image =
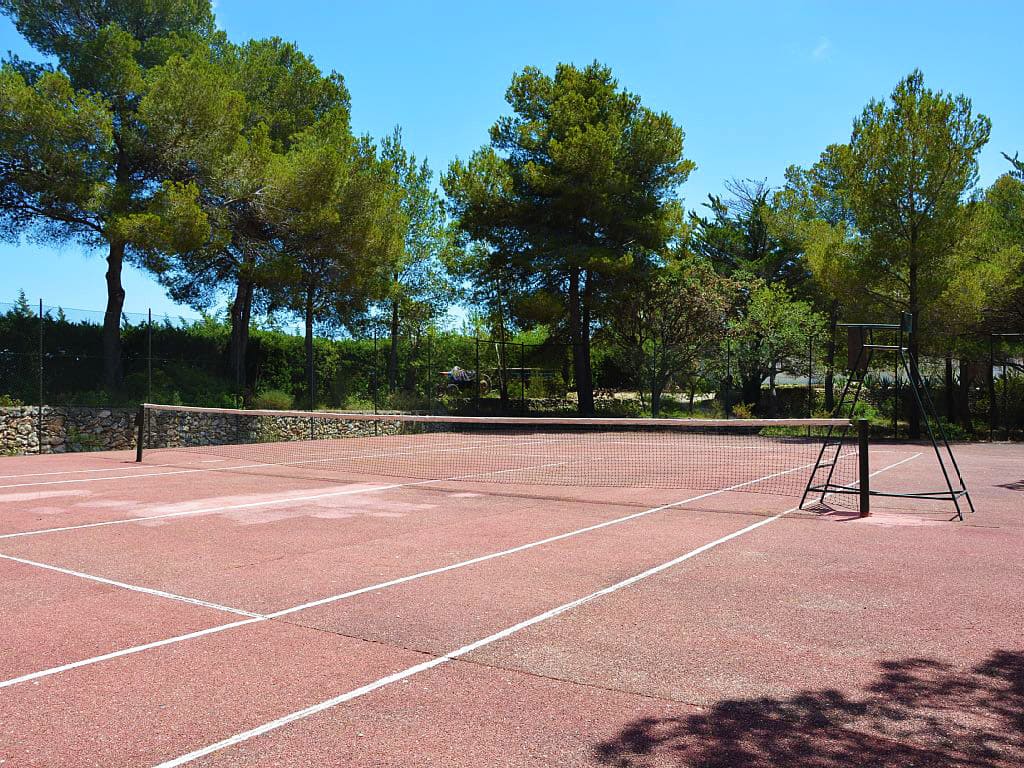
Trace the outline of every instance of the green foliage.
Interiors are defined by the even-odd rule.
[[[397,316],[407,327],[420,332],[441,316],[453,299],[453,289],[444,271],[443,261],[453,248],[452,233],[447,224],[443,200],[433,188],[433,172],[426,160],[420,161],[403,147],[401,129],[397,129],[382,141],[380,154],[383,161],[390,164],[401,192],[401,207],[404,227],[402,249],[393,266],[387,298],[388,310],[397,310]]]
[[[260,391],[252,401],[252,407],[257,409],[278,410],[287,410],[292,409],[294,404],[292,394],[278,389],[265,389]]]
[[[711,195],[705,206],[712,212],[712,218],[702,217],[693,212],[690,217],[690,248],[705,258],[723,275],[740,279],[756,278],[769,283],[781,282],[790,288],[796,288],[806,281],[808,274],[798,241],[785,229],[771,226],[775,210],[770,198],[771,190],[764,181],[740,180],[733,179],[725,181],[725,186],[731,197],[727,199]]]
[[[890,309],[911,311],[920,330],[926,333],[928,324],[943,329],[945,320],[928,312],[952,278],[951,260],[966,228],[961,204],[978,179],[977,156],[990,136],[990,121],[982,115],[974,116],[970,100],[962,95],[953,96],[925,88],[922,74],[917,70],[897,84],[888,101],[871,101],[855,121],[849,145],[837,153],[843,196],[866,246],[858,250],[858,273],[866,278],[864,289]]]
[[[853,420],[866,419],[873,424],[878,423],[884,423],[877,408],[863,399],[858,401],[854,408],[850,418]]]
[[[740,402],[732,405],[732,417],[739,419],[749,419],[755,417],[753,406],[746,403]]]
[[[527,325],[546,323],[556,327],[578,350],[573,362],[581,412],[591,411],[590,328],[599,315],[601,300],[614,285],[614,276],[622,274],[643,251],[660,251],[677,232],[681,216],[675,192],[694,166],[682,157],[683,133],[668,115],[644,108],[637,96],[619,88],[609,69],[596,63],[583,68],[560,63],[552,77],[530,67],[515,76],[505,96],[513,114],[501,118],[491,127],[490,145],[475,152],[468,162],[452,162],[443,183],[465,239],[473,245],[460,272],[490,295],[487,303]],[[528,312],[545,307],[549,313]]]
[[[771,285],[755,282],[744,287],[749,297],[737,318],[730,324],[729,341],[741,378],[743,400],[752,405],[759,403],[761,383],[765,378],[769,379],[769,412],[773,414],[778,410],[777,394],[775,390],[775,376],[784,371],[797,370],[806,358],[809,338],[824,336],[824,318],[813,310],[808,302],[795,299],[782,283]]]
[[[606,328],[617,350],[622,366],[641,393],[650,392],[652,415],[658,415],[661,395],[672,380],[683,382],[689,377],[698,376],[702,361],[724,338],[736,287],[732,282],[717,275],[708,262],[681,254],[670,254],[663,265],[635,271],[609,301],[610,315]]]
[[[220,120],[231,121],[224,101],[212,98],[202,54],[215,34],[209,0],[112,0],[92,4],[62,0],[1,0],[0,8],[39,52],[56,58],[57,67],[5,64],[0,71],[0,163],[4,193],[0,205],[0,234],[12,239],[27,235],[50,242],[76,241],[90,247],[106,246],[108,266],[108,316],[119,318],[125,297],[120,278],[124,260],[145,262],[153,243],[193,243],[203,227],[195,212],[185,213],[179,205],[168,207],[169,182],[191,183],[181,172],[196,157],[216,156],[223,146]],[[119,325],[113,321],[106,326],[103,348],[105,385],[114,389],[123,383]],[[174,203],[186,202],[188,195],[174,195]]]

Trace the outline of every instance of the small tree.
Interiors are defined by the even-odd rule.
[[[447,225],[443,201],[432,187],[433,173],[426,160],[420,162],[403,147],[400,128],[396,128],[390,137],[384,139],[381,146],[381,159],[391,164],[402,193],[401,209],[406,228],[402,251],[392,270],[384,309],[387,316],[390,341],[387,371],[388,386],[393,392],[397,385],[399,340],[404,320],[418,336],[424,326],[444,313],[453,298],[454,292],[445,273],[442,257],[451,246],[453,232]]]
[[[777,376],[782,372],[795,369],[794,361],[800,360],[807,348],[809,338],[821,336],[825,325],[824,318],[813,310],[809,302],[794,299],[782,284],[769,285],[756,280],[744,287],[750,296],[743,306],[739,317],[730,324],[729,333],[741,377],[744,402],[756,405],[760,397],[761,384],[767,378],[769,385],[769,413],[774,416],[778,411]]]
[[[671,380],[681,381],[697,374],[700,359],[720,343],[726,332],[728,315],[733,297],[733,284],[718,275],[706,261],[682,254],[672,254],[663,265],[639,270],[609,304],[606,329],[626,369],[631,372],[642,398],[645,391],[650,392],[652,416],[660,413],[662,395]]]
[[[278,159],[272,173],[273,185],[267,196],[268,209],[272,214],[280,251],[275,263],[278,304],[303,319],[309,406],[315,409],[317,401],[313,337],[316,327],[351,326],[371,303],[386,295],[387,280],[401,251],[404,224],[399,206],[400,192],[390,165],[379,160],[369,139],[353,140],[343,117],[329,116],[304,133],[290,152]]]

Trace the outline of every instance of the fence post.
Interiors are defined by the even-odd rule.
[[[375,415],[378,411],[378,345],[377,331],[374,327],[373,334],[373,358],[371,374],[371,382],[373,409]]]
[[[521,342],[520,347],[520,375],[521,391],[520,395],[521,405],[521,411],[522,415],[526,415],[527,411],[526,404],[526,380],[525,357],[525,342]]]
[[[152,369],[153,357],[152,342],[153,330],[152,311],[149,307],[148,312],[147,339],[147,401],[152,402]]]
[[[813,415],[813,334],[809,334],[808,341],[808,372],[807,395],[807,417],[812,419]]]
[[[37,453],[41,455],[43,452],[43,409],[45,396],[44,389],[44,326],[43,301],[40,297],[39,301],[38,328],[39,343],[38,386],[39,391],[38,396],[37,421]]]
[[[427,376],[425,377],[427,388],[428,412],[433,414],[434,379],[434,375],[432,363],[432,335],[428,331],[427,338]]]
[[[1002,370],[1002,417],[1004,425],[1005,439],[1009,441],[1011,427],[1008,406],[1008,390],[1007,367],[1007,357],[1009,352],[1003,351]]]
[[[995,358],[995,338],[990,332],[989,339],[989,357],[987,377],[987,386],[989,398],[989,442],[993,441],[997,423],[998,415],[998,407],[996,401],[996,393],[994,376]]]
[[[731,341],[726,337],[726,375],[724,383],[724,409],[726,419],[731,418],[732,414],[731,401],[731,389],[732,385],[731,366]]]
[[[898,352],[895,357],[894,370],[894,394],[893,417],[892,427],[893,431],[893,440],[898,439],[898,422],[901,402],[900,399],[900,381],[899,377],[900,367],[900,357],[903,352]],[[903,335],[901,329],[899,337],[899,345],[902,350],[903,342]]]
[[[479,415],[480,410],[481,388],[480,353],[480,339],[478,335],[475,335],[475,379],[476,385],[475,414]]]
[[[859,513],[861,518],[870,516],[870,472],[869,449],[869,423],[867,419],[857,419],[859,471]]]

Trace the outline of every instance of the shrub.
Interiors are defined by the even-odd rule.
[[[749,419],[754,417],[754,413],[752,408],[748,403],[739,402],[732,405],[732,414],[734,418],[741,419]]]
[[[851,418],[854,420],[861,419],[866,419],[871,423],[882,423],[883,419],[876,408],[864,400],[859,400],[853,410]]]
[[[267,389],[259,392],[254,398],[252,404],[255,409],[272,410],[288,410],[292,408],[293,404],[293,399],[290,393],[277,389]]]

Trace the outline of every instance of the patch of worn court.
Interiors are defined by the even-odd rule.
[[[876,499],[873,517],[860,519],[846,506],[794,512],[799,498],[731,490],[574,487],[300,472],[192,452],[156,451],[139,465],[126,453],[3,458],[0,471],[0,766],[812,766],[1020,766],[1024,756],[1024,445],[974,444],[955,448],[978,511],[955,523],[951,504]],[[933,455],[922,445],[880,443],[871,449],[876,488],[941,488]]]

